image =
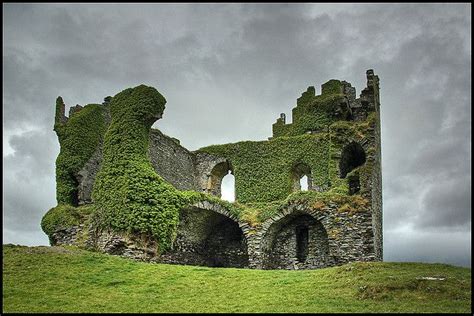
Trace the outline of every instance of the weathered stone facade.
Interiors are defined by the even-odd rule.
[[[369,261],[382,260],[382,201],[379,82],[371,69],[367,73],[367,86],[362,92],[360,98],[356,98],[355,90],[348,82],[342,81],[344,101],[337,104],[332,115],[339,120],[366,122],[369,113],[374,112],[377,119],[368,129],[368,133],[362,137],[350,137],[330,143],[335,150],[329,154],[329,160],[337,169],[329,169],[329,179],[332,174],[347,181],[350,195],[358,194],[368,201],[368,211],[345,210],[334,202],[323,206],[310,204],[305,201],[297,201],[287,204],[271,217],[255,226],[234,215],[221,204],[204,201],[182,209],[180,213],[177,234],[171,250],[158,254],[155,242],[144,236],[121,234],[111,231],[99,230],[91,223],[58,229],[50,238],[53,245],[76,245],[138,260],[166,263],[265,269],[313,269],[337,265],[353,261]],[[148,152],[150,162],[157,173],[179,190],[192,190],[211,194],[220,197],[222,179],[228,172],[235,173],[232,161],[224,157],[198,151],[192,152],[180,145],[178,140],[165,135],[158,130],[151,129]],[[102,163],[102,151],[100,146],[77,175],[79,205],[93,203],[92,192],[94,181]],[[306,175],[308,179],[308,189],[319,192],[328,191],[331,185],[313,178],[312,169],[306,164],[296,161],[291,171],[292,192],[300,190],[299,178]],[[291,124],[285,124],[286,117],[283,113],[274,125],[274,138],[278,128],[289,129]],[[326,132],[330,127],[322,129],[316,128],[305,133],[314,134]],[[304,93],[301,99],[314,94],[314,88]],[[71,109],[71,113],[82,110],[79,106]],[[292,115],[303,115],[295,108]],[[323,94],[329,88],[323,84]],[[238,172],[252,172],[252,169]],[[294,120],[292,124],[300,124]]]
[[[370,212],[340,212],[334,205],[321,210],[312,208],[305,204],[294,203],[263,223],[260,227],[255,228],[239,220],[220,205],[207,202],[199,202],[194,206],[180,212],[180,224],[173,249],[160,255],[156,253],[156,245],[153,241],[133,235],[118,234],[110,231],[94,231],[93,225],[82,225],[60,230],[53,235],[53,245],[77,245],[107,253],[144,261],[222,267],[232,267],[266,269],[314,269],[356,261],[376,261],[374,250],[374,237]],[[297,242],[298,232],[307,228],[307,243]],[[298,247],[305,248],[300,255]]]

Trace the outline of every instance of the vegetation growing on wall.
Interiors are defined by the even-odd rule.
[[[106,109],[101,105],[97,104],[89,104],[79,111],[74,113],[65,123],[61,122],[58,116],[62,101],[62,99],[58,98],[56,108],[56,115],[55,130],[58,136],[60,147],[60,152],[56,160],[56,168],[57,200],[58,204],[62,204],[77,205],[77,185],[76,175],[86,163],[97,149],[102,139],[106,129],[105,116]]]
[[[330,125],[329,133],[308,134],[291,137],[279,137],[266,141],[254,142],[250,141],[204,147],[198,150],[228,159],[232,164],[235,177],[236,199],[241,203],[281,201],[288,197],[292,192],[292,168],[299,163],[304,163],[310,167],[314,187],[322,191],[331,191],[340,194],[348,194],[347,179],[341,179],[339,175],[339,161],[343,147],[351,140],[359,141],[365,137],[370,127],[367,122],[357,122],[339,121]]]
[[[329,125],[337,119],[345,118],[349,115],[344,95],[342,92],[342,86],[340,81],[336,80],[331,80],[322,85],[322,94],[316,97],[314,87],[309,87],[297,101],[297,105],[292,111],[293,119],[293,123],[289,124],[284,124],[283,120],[279,118],[273,126],[273,137],[288,136],[294,136],[304,134],[310,132],[326,132]]]
[[[362,174],[364,184],[370,176],[372,165],[368,162],[350,172],[347,177],[341,178],[339,162],[344,147],[352,141],[360,142],[368,136],[375,125],[375,113],[370,113],[367,120],[362,122],[349,121],[350,114],[345,112],[341,81],[332,80],[322,85],[322,95],[314,97],[314,87],[309,87],[298,100],[298,106],[293,110],[294,122],[285,126],[280,118],[274,126],[274,137],[268,141],[254,142],[250,141],[204,147],[198,150],[228,159],[232,164],[235,177],[236,203],[242,210],[239,218],[256,226],[272,216],[287,205],[296,201],[306,203],[308,207],[321,209],[329,203],[337,204],[341,212],[368,211],[369,200],[359,194],[353,196],[349,195],[348,178],[352,179]],[[292,168],[299,163],[307,165],[311,170],[313,188],[318,191],[292,192],[293,185]],[[366,188],[362,188],[361,193],[367,193]],[[313,135],[307,131],[317,131]]]
[[[240,213],[238,217],[241,221],[246,222],[253,227],[258,226],[275,215],[289,205],[297,203],[303,205],[307,208],[324,212],[324,208],[330,204],[338,206],[338,212],[347,212],[352,213],[369,211],[369,201],[360,195],[356,195],[350,196],[346,194],[340,194],[332,190],[326,192],[306,191],[298,191],[289,195],[283,200],[268,202],[261,202],[241,203],[237,202],[230,206],[234,208]]]
[[[164,97],[154,88],[141,85],[134,88],[127,89],[117,94],[110,102],[111,122],[104,139],[102,168],[98,174],[93,189],[93,197],[97,211],[97,219],[101,226],[119,231],[147,234],[157,240],[161,251],[169,248],[174,238],[179,217],[178,212],[186,202],[177,190],[154,171],[147,154],[150,128],[154,121],[161,117],[166,101]]]
[[[314,185],[326,188],[329,184],[328,171],[329,139],[327,132],[316,135],[302,135],[294,137],[279,137],[268,141],[254,142],[250,141],[221,145],[215,145],[199,149],[199,151],[227,158],[231,161],[234,169],[236,193],[237,200],[242,203],[253,202],[267,202],[284,199],[292,192],[293,178],[291,172],[294,166],[299,163],[305,163],[311,168]]]
[[[68,228],[80,224],[83,219],[93,211],[93,207],[87,206],[76,207],[66,204],[59,204],[59,205],[50,209],[43,217],[41,222],[41,226],[44,232],[49,236],[59,229]]]

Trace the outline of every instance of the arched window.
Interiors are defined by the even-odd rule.
[[[231,163],[228,161],[227,161],[216,164],[208,176],[208,181],[207,185],[206,192],[219,197],[223,197],[223,190],[227,191],[225,192],[227,201],[230,195],[234,195],[233,199],[235,200],[235,186],[234,184],[235,180],[233,174],[233,169]],[[225,183],[223,182],[225,178]]]
[[[235,178],[231,171],[229,170],[227,175],[223,177],[221,185],[221,199],[224,200],[231,202],[235,202]]]
[[[291,173],[291,175],[293,182],[293,192],[300,191],[305,191],[312,190],[312,181],[311,170],[309,166],[303,163],[298,163],[293,166]]]

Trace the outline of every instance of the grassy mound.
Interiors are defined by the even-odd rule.
[[[404,312],[460,312],[469,313],[471,309],[471,269],[441,264],[407,263],[355,263],[337,267],[308,271],[257,270],[226,268],[214,268],[142,263],[107,255],[85,251],[70,247],[34,247],[3,245],[3,312],[216,312]]]

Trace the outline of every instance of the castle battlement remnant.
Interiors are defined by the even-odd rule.
[[[181,264],[266,269],[312,269],[359,261],[381,261],[383,257],[382,244],[382,192],[379,78],[371,69],[366,72],[367,84],[357,99],[355,88],[345,81],[330,80],[322,85],[320,96],[312,85],[298,98],[291,112],[291,123],[287,122],[285,113],[281,113],[272,127],[272,135],[266,140],[214,145],[190,151],[183,147],[178,139],[167,136],[151,126],[164,115],[166,100],[155,88],[142,85],[124,90],[113,97],[105,97],[104,103],[72,106],[66,118],[63,98],[57,97],[54,130],[57,134],[61,149],[56,161],[57,205],[46,213],[41,224],[52,245],[70,245],[146,261]],[[229,172],[235,176],[235,203],[221,200],[221,181]]]

